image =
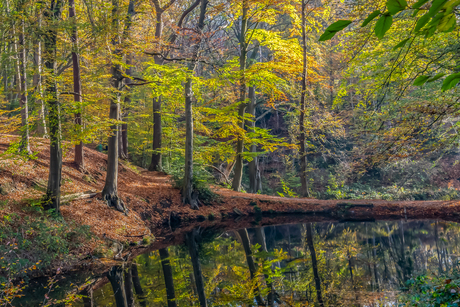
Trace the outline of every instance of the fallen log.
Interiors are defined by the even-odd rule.
[[[81,199],[86,199],[95,197],[98,194],[95,192],[85,192],[81,193],[78,193],[61,196],[61,202],[68,202]]]

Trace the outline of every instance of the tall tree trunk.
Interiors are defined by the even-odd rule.
[[[59,19],[61,15],[62,0],[52,0],[49,10],[45,15],[47,19],[47,29],[44,36],[45,40],[45,52],[44,56],[45,62],[45,66],[49,73],[46,82],[46,94],[49,113],[50,158],[49,175],[44,209],[54,209],[56,213],[60,214],[60,191],[61,183],[62,161],[61,136],[60,129],[60,103],[57,96],[56,66],[57,29],[54,25]]]
[[[24,153],[30,154],[29,133],[29,125],[28,112],[29,114],[28,105],[28,98],[27,75],[27,53],[25,39],[25,22],[26,21],[22,20],[21,25],[21,32],[19,40],[19,43],[21,51],[21,63],[20,68],[23,73],[19,73],[21,86],[20,85],[21,92],[20,105],[21,109],[22,133],[22,137],[21,141],[20,150],[26,152]]]
[[[198,248],[196,240],[197,238],[197,229],[193,229],[192,231],[186,234],[186,241],[188,246],[192,264],[193,268],[195,283],[198,294],[200,305],[202,307],[207,307],[207,302],[204,288],[204,282],[202,274],[201,266],[199,261],[198,252]]]
[[[307,55],[306,32],[306,6],[309,0],[302,0],[302,40],[303,60],[302,83],[302,88],[300,104],[299,128],[300,132],[299,138],[300,148],[300,164],[301,194],[304,197],[310,197],[308,186],[307,179],[307,161],[305,140],[306,136],[305,131],[305,113],[306,105],[305,101],[307,82]]]
[[[240,84],[240,103],[238,111],[239,122],[242,134],[244,130],[244,116],[247,105],[246,98],[247,98],[246,79],[245,73],[246,69],[247,49],[246,35],[248,27],[248,7],[247,0],[242,0],[242,13],[241,32],[239,40],[240,48],[240,71],[241,75]],[[240,191],[241,187],[242,178],[243,172],[243,159],[244,143],[244,139],[243,135],[238,135],[237,144],[234,177],[232,183],[232,189],[235,191]]]
[[[43,73],[42,52],[42,43],[41,38],[37,39],[35,44],[36,46],[34,53],[34,59],[36,67],[34,76],[33,77],[33,85],[35,93],[36,100],[35,101],[36,108],[38,109],[37,134],[42,137],[46,136],[47,132],[45,114],[45,104],[43,98],[43,94],[42,77]],[[42,11],[37,11],[36,13],[38,24],[39,29],[43,28],[42,27]]]
[[[118,196],[117,184],[118,178],[118,153],[119,129],[117,123],[111,126],[112,135],[109,138],[108,143],[107,172],[105,184],[102,194],[108,205],[116,209],[121,212],[127,213],[127,211],[122,200]],[[121,70],[120,64],[116,64],[118,59],[114,59],[111,68],[111,84],[114,90],[111,97],[110,106],[109,118],[118,122],[120,113],[120,92],[122,88],[122,83],[123,77]],[[118,32],[119,24],[119,0],[112,0],[112,27],[113,35],[112,44],[114,48],[114,57],[117,58],[121,57],[121,50],[119,49],[120,39]]]
[[[109,271],[107,276],[112,286],[113,291],[117,307],[126,307],[128,306],[126,296],[124,284],[123,273],[123,267],[121,266],[113,266]]]
[[[164,276],[167,295],[168,307],[175,307],[177,306],[175,298],[175,293],[173,275],[172,269],[170,263],[169,257],[169,253],[167,248],[164,248],[159,250],[160,257]]]
[[[186,81],[184,89],[185,91],[185,105],[186,127],[185,154],[185,170],[182,194],[184,204],[190,204],[192,209],[198,209],[197,200],[192,196],[193,190],[193,122],[192,99],[193,95],[192,86],[192,78],[188,77]],[[200,47],[202,32],[205,26],[204,22],[208,1],[209,0],[201,0],[200,15],[197,28],[200,35],[199,40],[194,47],[192,58],[193,59],[189,66],[189,70],[193,73],[195,72],[196,64]]]
[[[257,145],[253,144],[250,147],[250,152],[254,155],[252,159],[248,164],[249,184],[249,193],[255,193],[262,192],[260,188],[261,184],[260,180],[261,180],[259,165],[258,161],[258,157],[255,155],[257,151]],[[248,123],[248,132],[254,132],[256,122],[255,121],[256,100],[255,93],[255,88],[250,86],[249,91],[249,96],[250,102],[248,106],[248,112],[253,116],[254,120]]]
[[[162,145],[162,124],[161,119],[162,121],[161,109],[162,97],[153,97],[153,150],[151,163],[149,169],[151,171],[162,171],[162,155],[161,151]]]
[[[126,119],[131,101],[131,89],[133,70],[131,66],[132,64],[132,56],[129,52],[126,55],[126,66],[128,67],[124,73],[128,76],[126,79],[125,84],[127,87],[127,92],[124,99],[124,106],[122,114],[120,114],[120,120],[123,120],[123,122],[120,126],[119,137],[118,145],[119,143],[119,149],[118,153],[120,159],[128,159],[128,125]],[[135,2],[138,0],[129,0],[128,8],[128,12],[126,16],[123,37],[126,41],[127,38],[128,40],[131,33],[133,16],[136,14],[135,9]]]
[[[78,51],[78,41],[77,24],[77,20],[75,8],[75,4],[74,0],[69,0],[69,19],[73,20],[72,29],[72,34],[71,38],[73,46],[72,47],[73,78],[74,86],[74,101],[78,109],[77,113],[75,115],[75,124],[79,135],[82,131],[82,118],[81,114],[82,108],[82,96],[81,84],[80,67]],[[75,146],[75,150],[74,161],[78,168],[84,168],[84,161],[83,144],[80,140]]]
[[[309,248],[312,261],[312,266],[315,284],[317,297],[318,304],[321,306],[324,306],[322,295],[321,285],[321,281],[319,276],[318,269],[316,254],[313,241],[312,228],[311,223],[306,224],[306,230],[307,244]]]
[[[252,255],[248,233],[246,229],[241,229],[237,231],[244,249],[248,266],[250,273],[251,279],[253,280],[257,278],[256,274],[257,272],[257,268]],[[261,297],[259,288],[257,285],[256,289],[255,298],[259,306],[265,306],[265,304],[262,297]]]

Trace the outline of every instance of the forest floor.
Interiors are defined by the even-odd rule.
[[[101,197],[100,192],[104,185],[107,162],[106,154],[84,147],[85,169],[80,171],[73,162],[73,149],[68,147],[63,158],[62,179],[62,196],[85,192],[97,193],[95,197],[64,202],[61,208],[64,219],[70,223],[89,226],[94,238],[80,246],[73,254],[86,255],[93,252],[100,244],[109,240],[127,243],[139,242],[145,237],[155,236],[158,244],[164,243],[171,245],[172,241],[182,241],[180,233],[198,225],[205,227],[228,227],[235,228],[248,227],[255,224],[262,225],[314,221],[332,220],[337,221],[391,219],[440,219],[460,221],[460,201],[428,201],[394,202],[379,200],[326,200],[290,198],[235,192],[221,187],[212,187],[218,198],[194,211],[188,205],[182,205],[180,191],[172,186],[169,175],[158,172],[151,172],[122,161],[120,162],[118,179],[119,195],[130,211],[127,216],[122,213],[108,207]],[[32,151],[37,152],[36,158],[27,160],[5,156],[0,156],[0,216],[15,216],[19,222],[35,212],[27,209],[34,205],[44,194],[48,176],[49,140],[40,138],[31,138]],[[16,136],[0,135],[0,154],[5,153],[10,143],[16,140]]]

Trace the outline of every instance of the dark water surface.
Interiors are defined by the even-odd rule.
[[[460,225],[452,222],[436,221],[398,221],[342,223],[313,223],[249,228],[215,233],[198,228],[186,234],[182,245],[172,246],[140,255],[131,263],[121,263],[107,273],[108,278],[101,279],[92,293],[92,305],[88,299],[73,304],[77,306],[259,306],[378,306],[397,306],[399,292],[409,278],[424,274],[441,274],[455,269],[458,265]],[[77,275],[68,275],[50,295],[61,296],[71,288],[70,283],[81,283],[89,276]],[[21,306],[33,306],[43,298],[43,285],[36,284],[41,289],[20,300]]]

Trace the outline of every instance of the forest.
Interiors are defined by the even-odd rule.
[[[460,0],[24,0],[0,0],[0,304],[8,305],[23,288],[19,280],[46,276],[73,267],[83,259],[106,258],[127,261],[131,267],[138,246],[148,246],[158,236],[179,236],[177,228],[224,223],[248,255],[262,243],[249,244],[238,234],[251,216],[267,225],[300,223],[301,215],[322,215],[318,222],[407,218],[437,220],[455,223],[460,207],[460,166],[459,111],[460,53],[458,20]],[[291,291],[294,302],[314,297],[322,307],[320,278],[316,272],[310,286],[316,283],[317,294],[299,295]],[[377,265],[368,273],[383,274],[391,281],[387,271],[378,273],[376,255],[379,246],[356,252],[356,258],[374,251],[374,259],[361,260]],[[404,269],[413,245],[406,252],[402,249],[393,266]],[[458,268],[446,250],[443,273],[451,274]],[[401,287],[414,276],[412,271],[391,282]],[[305,255],[308,236],[302,221],[300,241]],[[379,277],[370,278],[358,277],[379,291]],[[318,223],[317,231],[321,247],[329,238]],[[268,254],[272,262],[285,254],[276,249]],[[383,244],[393,250],[389,227]],[[264,268],[263,261],[256,264],[247,259],[247,265]],[[256,288],[252,300],[261,305]],[[265,275],[254,268],[250,277]],[[201,247],[200,238],[187,240]],[[283,279],[278,285],[294,287]],[[279,263],[277,279],[284,274]],[[168,245],[178,254],[178,244]],[[106,276],[121,274],[117,268]],[[330,296],[330,306],[339,298]],[[206,305],[206,299],[200,298],[199,305]],[[229,298],[228,305],[239,301]]]
[[[234,190],[292,197],[398,199],[456,199],[458,183],[456,106],[457,54],[455,18],[456,2],[447,2],[432,12],[429,0],[408,4],[402,0],[374,2],[346,1],[215,1],[89,1],[2,1],[1,79],[1,133],[18,135],[3,154],[4,158],[20,155],[25,159],[34,159],[33,144],[42,138],[50,140],[49,175],[46,194],[48,206],[59,210],[62,157],[73,151],[75,165],[83,170],[87,162],[83,150],[90,147],[108,154],[107,175],[103,194],[118,210],[125,210],[117,195],[118,160],[124,160],[135,166],[172,175],[182,191],[183,202],[196,208],[202,184],[217,183]],[[434,16],[431,20],[419,19],[425,11]]]

